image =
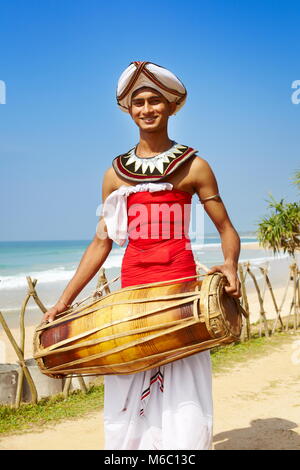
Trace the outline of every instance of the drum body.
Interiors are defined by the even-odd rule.
[[[78,308],[60,315],[51,323],[40,325],[36,330],[34,338],[34,356],[42,372],[51,377],[60,377],[72,374],[104,375],[115,374],[130,374],[150,369],[183,358],[214,346],[237,341],[241,332],[242,320],[238,301],[225,293],[224,286],[227,280],[223,275],[215,273],[205,276],[203,281],[197,280],[183,282],[153,283],[124,288],[106,295]]]

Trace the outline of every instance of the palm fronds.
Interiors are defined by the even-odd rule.
[[[257,237],[261,245],[265,248],[272,249],[274,253],[279,252],[283,249],[284,253],[288,252],[291,256],[295,257],[295,252],[300,250],[300,205],[298,202],[290,203],[285,203],[283,199],[277,202],[271,194],[269,201],[269,207],[272,211],[270,216],[263,217],[258,225]]]

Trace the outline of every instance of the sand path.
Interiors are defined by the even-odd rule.
[[[234,367],[230,372],[214,374],[213,384],[214,406],[214,450],[233,449],[289,449],[300,450],[300,335],[295,336],[291,335],[287,343],[277,346],[260,358],[251,359]],[[46,427],[37,432],[26,433],[0,438],[0,450],[32,450],[45,449],[49,450],[62,449],[74,450],[103,449],[103,416],[102,411],[97,411],[77,420],[67,421],[51,426]]]

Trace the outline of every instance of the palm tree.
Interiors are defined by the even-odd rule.
[[[290,308],[294,307],[294,329],[296,330],[298,326],[298,314],[300,298],[299,285],[299,272],[296,257],[296,252],[300,250],[300,202],[289,203],[285,203],[282,198],[278,203],[271,194],[268,207],[273,210],[270,216],[263,217],[258,225],[257,236],[260,244],[265,248],[272,249],[274,254],[282,250],[286,253],[293,257],[293,263],[290,267],[293,283],[293,300]],[[296,171],[294,175],[293,183],[300,189],[300,171]],[[289,322],[289,316],[285,327],[288,328]]]
[[[257,236],[260,244],[265,248],[272,249],[274,254],[281,251],[288,252],[295,260],[295,255],[298,250],[300,250],[300,206],[299,202],[289,203],[285,203],[283,199],[277,202],[271,194],[270,196],[268,208],[273,209],[270,215],[262,218],[258,225]],[[300,171],[295,171],[293,182],[300,190]]]

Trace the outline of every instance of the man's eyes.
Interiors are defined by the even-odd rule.
[[[149,104],[157,104],[161,103],[161,100],[159,99],[152,99],[154,100],[149,100]],[[133,101],[133,105],[136,106],[143,106],[144,104],[144,102],[142,101]]]

